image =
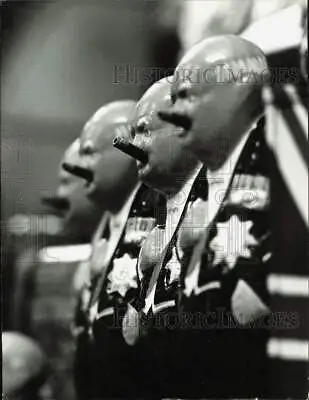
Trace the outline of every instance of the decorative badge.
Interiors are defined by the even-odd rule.
[[[148,235],[150,231],[154,228],[155,224],[155,220],[154,218],[132,217],[134,218],[129,218],[127,222],[124,240],[124,243],[128,244],[129,243],[133,243],[137,245],[141,245],[143,241]]]
[[[262,210],[269,206],[270,200],[269,189],[270,183],[269,178],[260,175],[258,176],[253,176],[246,174],[242,174],[240,175],[235,175],[235,176],[228,199],[227,203],[231,205],[237,205],[248,209],[257,210]]]
[[[127,253],[121,258],[114,260],[113,267],[111,271],[108,275],[108,282],[107,293],[110,294],[117,292],[124,298],[129,289],[133,288],[137,288],[136,265],[136,259],[131,258]]]
[[[217,223],[217,234],[214,239],[210,243],[210,248],[214,253],[213,265],[216,266],[223,262],[227,265],[228,269],[233,269],[239,257],[247,258],[251,258],[251,247],[257,245],[258,243],[252,234],[249,232],[252,227],[253,223],[252,221],[241,221],[238,216],[233,215],[226,223]]]

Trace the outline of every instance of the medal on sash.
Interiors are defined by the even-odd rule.
[[[194,179],[189,191],[186,194],[186,199],[179,204],[179,212],[177,220],[172,223],[172,227],[166,232],[165,241],[165,246],[161,252],[160,258],[152,271],[146,271],[142,280],[140,297],[142,299],[139,305],[135,308],[131,305],[128,306],[127,312],[123,320],[122,328],[123,330],[123,336],[128,345],[135,345],[139,339],[147,334],[153,316],[156,310],[154,304],[155,295],[159,276],[162,269],[165,265],[166,258],[176,244],[176,235],[180,224],[184,217],[188,202],[194,183]],[[200,165],[195,172],[195,178],[201,171],[202,167]]]
[[[154,208],[158,206],[158,196],[154,197],[147,187],[142,185],[139,190],[135,193],[133,202],[130,208],[128,217],[125,221],[123,228],[119,232],[117,236],[113,239],[107,255],[105,255],[105,268],[100,277],[92,299],[90,309],[96,310],[94,318],[92,318],[92,324],[96,321],[111,314],[110,310],[114,310],[118,303],[128,302],[133,293],[138,289],[137,268],[137,258],[142,244],[149,233],[155,226],[156,222],[155,216],[156,212]],[[111,232],[111,238],[113,238],[113,232]]]
[[[253,138],[263,137],[263,133],[258,126],[250,136],[246,135],[240,143],[240,152],[234,169],[226,178],[226,182],[221,184],[218,178],[221,194],[220,201],[215,202],[213,198],[218,189],[212,188],[213,182],[209,182],[211,195],[208,206],[208,217],[211,222],[205,230],[199,244],[195,247],[184,276],[184,293],[187,298],[193,293],[197,296],[206,291],[221,288],[221,278],[235,267],[239,259],[250,259],[256,256],[255,249],[263,247],[269,235],[265,233],[258,240],[253,231],[253,219],[243,217],[244,212],[248,214],[267,211],[269,207],[269,178],[256,171],[252,174],[245,172],[247,168],[255,169],[257,155],[254,151],[259,151],[260,143]],[[199,283],[203,262],[207,264],[209,279]],[[227,218],[222,218],[224,211],[229,209],[231,213]],[[244,156],[246,160],[243,168],[239,165]],[[264,261],[266,262],[270,255],[266,252]],[[203,266],[204,280],[207,275]],[[206,257],[206,251],[208,256],[202,260],[203,253]],[[243,210],[239,215],[238,210]]]

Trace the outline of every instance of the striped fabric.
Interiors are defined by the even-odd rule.
[[[268,86],[264,88],[264,99],[266,107],[267,129],[267,139],[273,153],[274,166],[271,183],[272,219],[274,234],[274,261],[267,282],[268,290],[271,296],[271,306],[273,314],[271,330],[271,336],[268,343],[267,350],[270,361],[270,375],[271,395],[276,398],[307,398],[308,390],[309,319],[308,314],[309,283],[306,246],[308,238],[308,115],[306,98],[300,95],[300,87],[290,84],[279,85],[275,83],[272,87]]]
[[[276,159],[282,175],[297,207],[305,223],[308,224],[308,156],[307,152],[308,140],[308,113],[299,98],[295,86],[288,84],[284,86],[275,85],[272,90],[266,86],[264,98],[268,104],[268,140],[275,153]]]

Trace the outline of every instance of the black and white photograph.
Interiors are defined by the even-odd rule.
[[[276,400],[309,399],[308,140],[308,67],[307,0],[2,0],[1,7],[1,307],[2,348],[2,400],[212,400],[217,399]]]

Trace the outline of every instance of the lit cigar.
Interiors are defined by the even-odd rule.
[[[148,155],[145,151],[138,147],[133,144],[126,139],[121,137],[115,137],[113,141],[113,146],[115,147],[126,154],[141,162],[145,164],[148,162]]]
[[[92,182],[93,180],[93,173],[92,171],[85,168],[79,166],[66,163],[63,163],[62,166],[63,169],[71,174],[86,180],[88,182]]]
[[[52,196],[49,197],[45,196],[47,197],[42,197],[41,200],[42,204],[44,204],[55,209],[64,211],[68,209],[70,205],[68,200],[64,198],[57,196],[52,197]]]

